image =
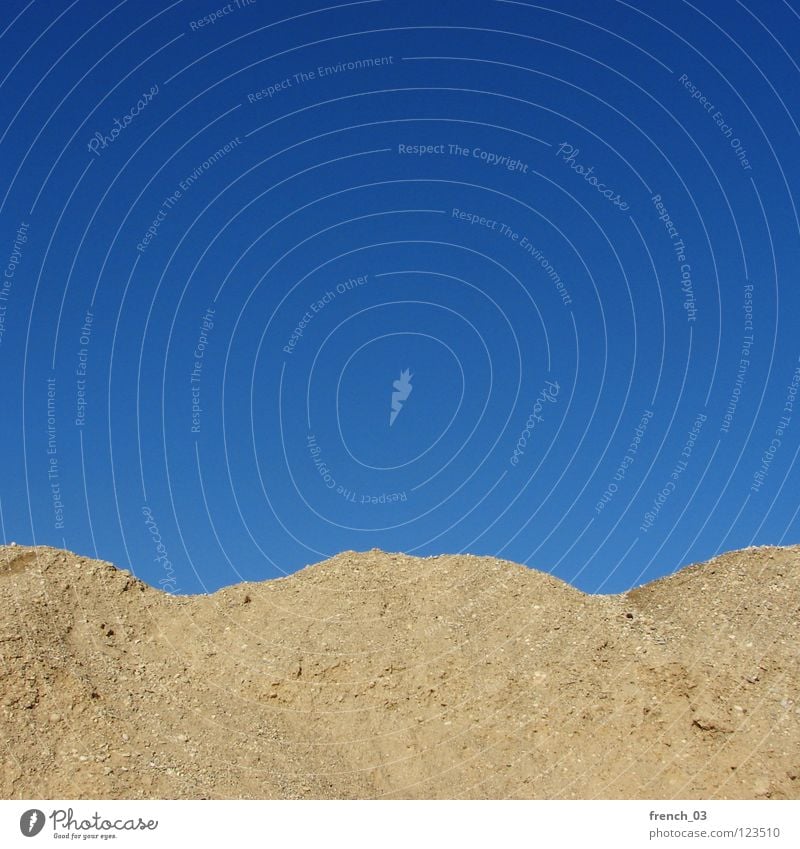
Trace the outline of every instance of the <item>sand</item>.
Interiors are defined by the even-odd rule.
[[[421,559],[399,554],[346,552],[284,579],[239,585],[204,596],[173,596],[149,587],[113,565],[50,548],[0,547],[0,790],[2,798],[569,798],[800,798],[800,547],[747,549],[722,556],[620,596],[589,596],[544,573],[490,557],[448,556]]]

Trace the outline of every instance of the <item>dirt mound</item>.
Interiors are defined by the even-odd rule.
[[[288,578],[227,588],[209,596],[177,597],[149,588],[125,571],[54,548],[0,547],[0,795],[4,798],[507,798],[800,798],[800,658],[796,647],[800,613],[800,547],[750,549],[725,555],[621,596],[587,596],[546,574],[492,558],[449,556],[421,559],[398,554],[346,552]]]

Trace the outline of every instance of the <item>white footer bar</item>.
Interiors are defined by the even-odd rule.
[[[0,847],[68,844],[152,847],[214,846],[233,847],[346,847],[350,849],[423,849],[533,847],[641,848],[646,847],[773,847],[777,849],[800,846],[800,802],[796,801],[505,801],[372,801],[25,801],[0,801]]]

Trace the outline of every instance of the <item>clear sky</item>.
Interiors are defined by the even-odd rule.
[[[800,12],[797,2],[428,2],[381,0],[336,4],[140,0],[115,3],[4,0],[0,13],[2,102],[0,206],[0,511],[2,540],[60,546],[115,562],[169,592],[194,592],[286,574],[345,549],[494,555],[546,570],[587,591],[620,591],[730,548],[800,542],[800,401],[798,159]]]

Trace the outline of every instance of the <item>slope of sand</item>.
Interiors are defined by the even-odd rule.
[[[449,556],[421,559],[377,551],[341,554],[287,578],[227,588],[209,596],[177,597],[152,589],[112,565],[49,548],[0,547],[0,798],[373,798],[800,798],[800,657],[800,547],[735,551],[620,596],[588,596],[543,573],[492,558]]]

